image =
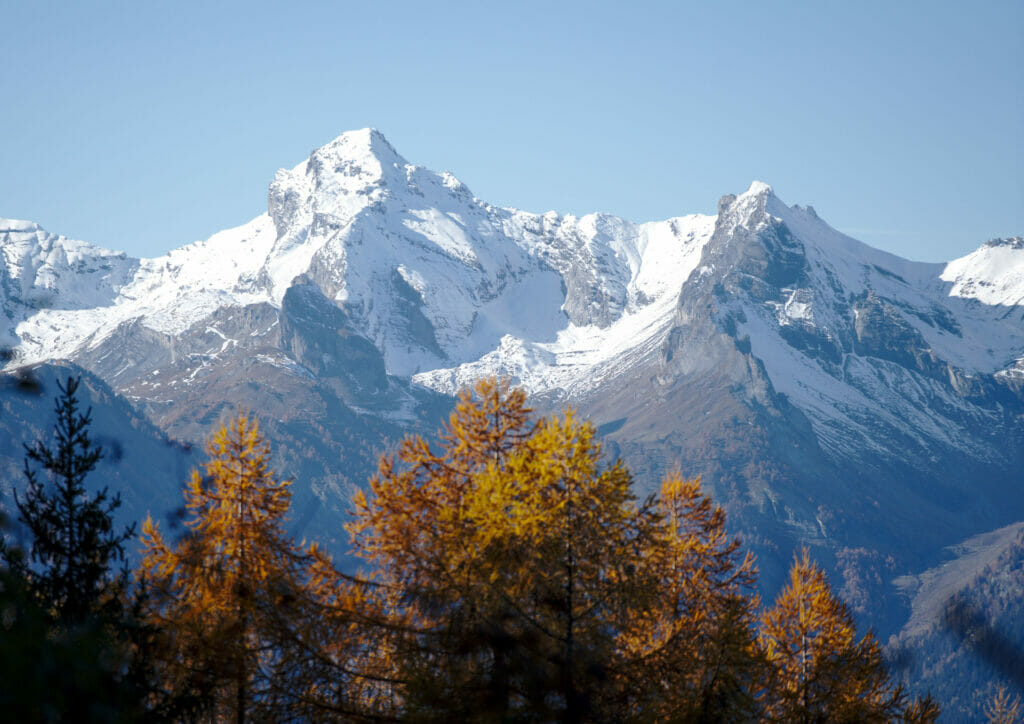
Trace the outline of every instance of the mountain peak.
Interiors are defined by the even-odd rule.
[[[1016,250],[1019,249],[1024,249],[1024,237],[1016,237],[996,238],[986,241],[983,245],[984,247],[991,248],[1007,248]]]
[[[738,225],[747,226],[756,225],[764,216],[767,209],[782,204],[775,195],[771,186],[763,182],[755,180],[749,185],[748,189],[739,195],[729,194],[722,196],[718,203],[718,212],[719,222],[726,229],[730,231]]]
[[[325,213],[339,219],[350,218],[369,203],[381,197],[389,187],[398,188],[406,184],[406,170],[409,165],[377,129],[366,128],[346,132],[312,152],[306,161],[291,169],[279,169],[268,191],[268,211],[280,237],[290,229],[295,230],[301,218],[308,224],[313,213]]]
[[[33,232],[40,231],[41,227],[37,223],[27,220],[0,218],[0,233],[11,232]]]
[[[344,132],[335,139],[314,151],[311,157],[330,157],[335,160],[344,160],[349,162],[364,163],[370,160],[374,161],[383,168],[396,165],[403,166],[407,164],[381,132],[374,128],[365,128]]]
[[[740,196],[742,197],[757,196],[755,197],[769,196],[773,196],[774,194],[773,188],[768,184],[757,180],[753,180],[746,191]]]

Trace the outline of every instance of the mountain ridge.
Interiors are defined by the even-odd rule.
[[[405,161],[376,129],[367,129],[343,134],[291,169],[278,171],[268,193],[268,213],[242,225],[152,259],[140,259],[55,236],[32,224],[1,220],[6,278],[17,276],[22,288],[21,301],[40,307],[28,292],[48,293],[83,310],[100,302],[121,301],[106,311],[107,327],[94,318],[81,320],[100,334],[111,334],[110,318],[123,322],[140,318],[156,332],[176,333],[210,307],[267,301],[278,307],[288,286],[300,275],[308,275],[335,301],[359,311],[386,296],[412,296],[414,306],[449,306],[447,318],[436,314],[430,320],[439,349],[426,342],[419,346],[429,359],[402,360],[390,348],[387,320],[362,313],[364,330],[391,356],[388,366],[401,375],[445,368],[444,362],[470,363],[499,348],[492,333],[470,349],[457,345],[472,328],[488,286],[501,285],[497,276],[522,274],[538,260],[559,275],[568,292],[560,307],[574,325],[606,329],[625,311],[652,296],[637,277],[648,250],[643,233],[665,226],[705,226],[695,234],[701,235],[719,218],[694,215],[639,225],[601,213],[582,217],[535,214],[493,207],[473,197],[466,187],[449,174],[435,174]],[[400,279],[378,283],[388,294],[366,293],[356,278],[360,242],[370,233],[379,242],[395,235],[396,229],[362,223],[376,209],[389,218],[405,213],[401,228],[424,250],[437,252],[479,273],[468,300],[446,298],[443,291],[452,274],[442,268],[433,280],[395,259],[388,260]],[[899,278],[939,266],[907,261],[864,245],[828,228],[814,212],[784,205],[767,184],[754,181],[746,192],[726,203],[735,224],[745,209],[811,230],[810,236],[830,235],[831,251],[851,251]],[[1024,299],[1024,263],[1013,254],[1012,264],[1020,273],[1001,276],[998,262],[971,264],[976,257],[1018,250],[989,244],[943,267],[941,274],[955,280],[950,293],[968,296],[987,290],[985,301],[992,302],[993,276],[1001,277],[1002,298]],[[75,257],[80,268],[92,256],[106,285],[103,299],[88,298],[51,275],[72,271],[70,262],[61,269],[61,253]],[[25,362],[41,361],[54,355],[71,356],[87,335],[59,346],[35,329],[16,336],[10,326],[4,332],[9,344],[20,340]],[[31,261],[41,262],[30,285],[25,274],[12,274],[12,235],[36,236],[40,246]],[[549,342],[558,320],[546,319],[540,337]],[[429,214],[409,202],[430,193]],[[504,241],[504,258],[480,258]],[[596,286],[598,294],[580,300],[579,288]],[[683,265],[673,282],[679,286],[692,267]],[[150,299],[150,305],[124,304],[134,297]],[[411,244],[393,250],[408,259]],[[589,265],[573,264],[574,259],[590,255]],[[550,280],[540,291],[555,298]],[[538,242],[546,233],[555,243]],[[486,218],[463,219],[477,212]]]

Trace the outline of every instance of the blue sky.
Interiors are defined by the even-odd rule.
[[[608,211],[639,222],[694,212],[713,213],[720,195],[744,190],[753,178],[769,182],[786,203],[812,204],[830,224],[866,242],[916,260],[942,260],[965,254],[989,237],[1024,234],[1023,2],[894,2],[552,3],[64,2],[0,2],[0,216],[34,219],[50,230],[138,255],[154,255],[245,221],[265,210],[266,188],[277,168],[292,166],[346,129],[377,126],[408,161],[451,171],[487,202],[541,212]]]

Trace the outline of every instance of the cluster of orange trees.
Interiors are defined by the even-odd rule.
[[[185,491],[186,534],[170,542],[150,519],[142,525],[143,561],[133,577],[135,636],[128,637],[123,671],[137,677],[141,714],[150,719],[298,721],[518,721],[541,722],[716,721],[935,721],[938,711],[929,698],[910,700],[887,676],[878,643],[870,633],[858,638],[849,610],[832,595],[823,573],[804,552],[794,561],[789,582],[772,607],[764,608],[754,593],[755,563],[725,531],[725,514],[693,481],[669,474],[654,497],[636,499],[628,470],[620,463],[604,464],[593,427],[571,413],[538,419],[531,415],[524,392],[487,379],[463,394],[436,444],[410,437],[393,456],[384,457],[366,492],[356,495],[349,533],[365,569],[355,576],[340,572],[316,545],[297,544],[284,533],[290,486],[271,471],[269,449],[254,419],[243,414],[223,426],[208,443],[205,470],[194,473]]]

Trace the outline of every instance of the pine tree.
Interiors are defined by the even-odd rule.
[[[4,562],[14,570],[23,572],[35,597],[63,628],[73,628],[100,614],[115,615],[123,604],[127,572],[116,573],[111,569],[115,563],[124,560],[124,543],[134,536],[134,527],[129,527],[118,533],[114,532],[113,514],[121,504],[119,495],[110,496],[108,487],[90,495],[85,486],[86,478],[102,457],[103,451],[92,443],[88,430],[91,420],[91,409],[81,414],[77,394],[81,379],[69,377],[65,383],[58,382],[60,393],[55,401],[56,423],[54,429],[56,447],[52,448],[41,441],[27,447],[24,469],[27,485],[24,497],[14,493],[20,520],[32,538],[28,557],[11,556],[8,547],[3,547]],[[52,492],[44,484],[33,465],[43,467],[53,484]]]
[[[783,722],[885,722],[894,720],[903,714],[903,690],[891,683],[883,663],[880,646],[870,632],[858,640],[852,615],[844,604],[833,596],[822,569],[812,562],[805,548],[791,567],[789,583],[780,594],[773,607],[762,616],[761,640],[772,668],[771,679],[765,702],[768,720]]]
[[[908,702],[899,719],[906,724],[936,724],[941,713],[941,708],[930,695],[919,695]]]
[[[160,644],[156,649],[166,701],[204,710],[210,720],[282,719],[300,716],[310,691],[325,684],[311,676],[309,663],[324,654],[327,636],[321,622],[330,617],[329,605],[338,598],[337,579],[329,560],[314,546],[300,549],[285,533],[283,525],[290,501],[290,481],[279,480],[270,469],[270,452],[255,420],[242,414],[221,427],[208,442],[205,476],[194,470],[185,491],[187,535],[176,545],[169,545],[149,517],[143,525],[144,556],[140,577],[147,593],[148,619],[159,633]],[[344,696],[323,699],[340,708]]]
[[[106,488],[90,494],[84,483],[103,455],[90,439],[91,411],[81,412],[77,396],[81,378],[68,377],[65,383],[58,382],[59,394],[55,401],[55,448],[41,441],[26,447],[24,470],[27,484],[24,496],[14,493],[19,520],[29,534],[28,553],[0,539],[0,601],[4,619],[4,644],[0,658],[0,702],[6,715],[18,720],[128,721],[140,716],[145,689],[132,656],[132,637],[137,628],[127,596],[127,570],[113,571],[114,564],[124,560],[124,543],[134,535],[132,526],[115,533],[113,515],[121,501]]]

